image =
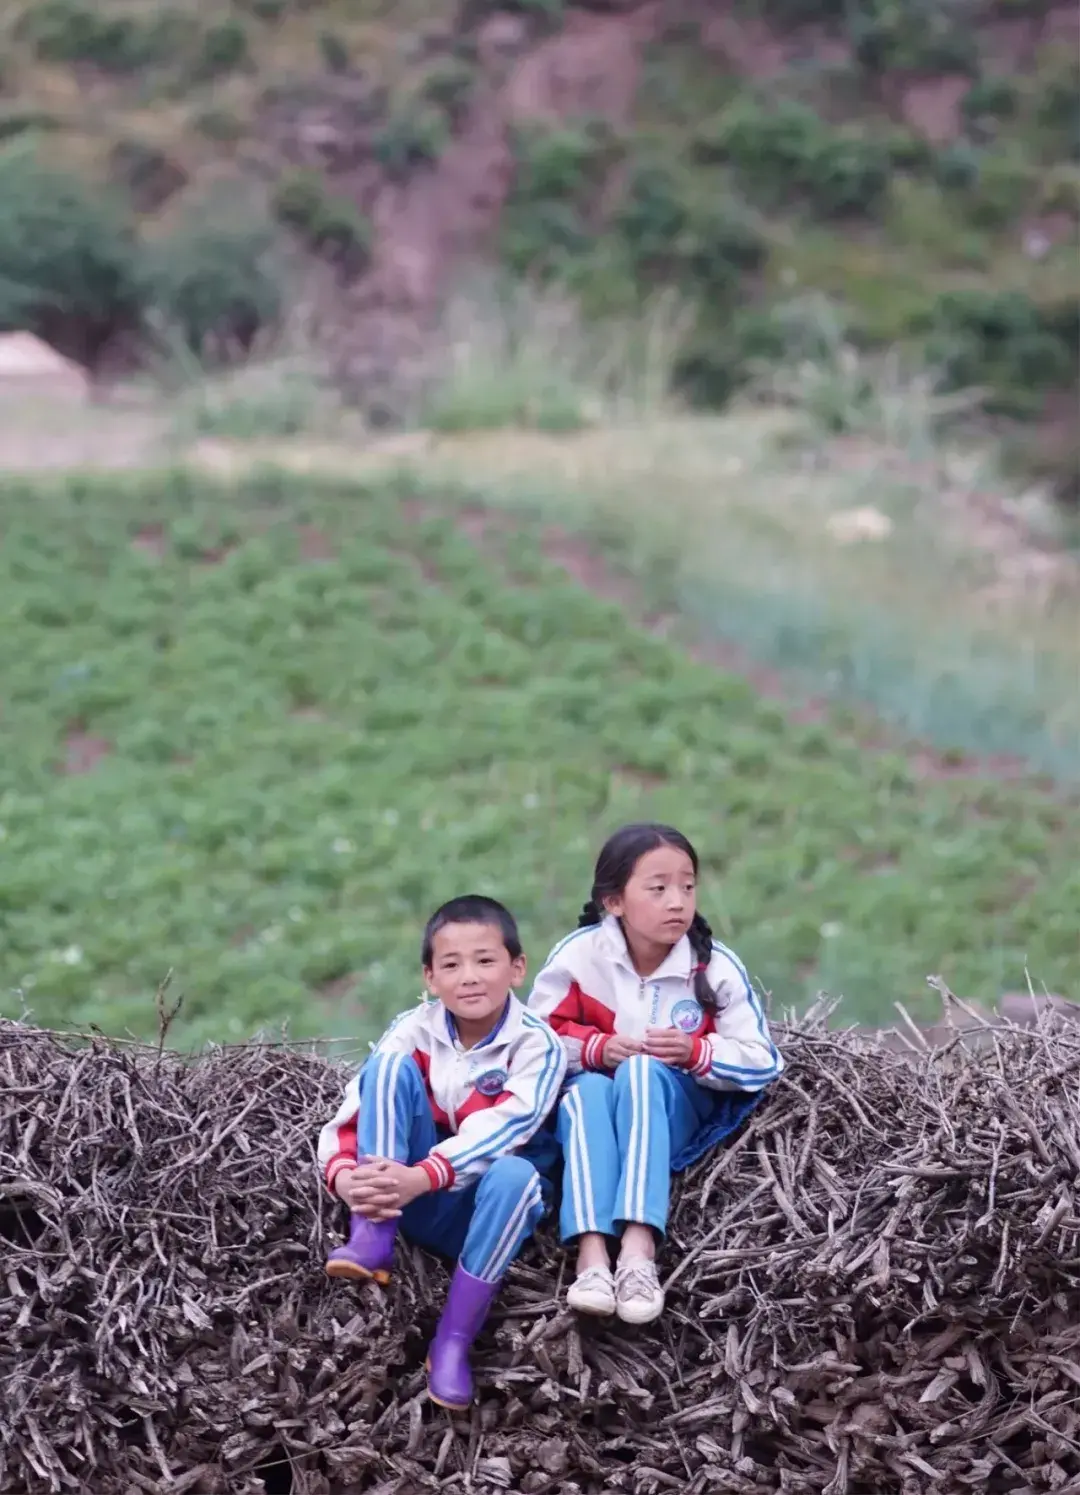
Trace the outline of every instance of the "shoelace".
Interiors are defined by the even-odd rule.
[[[624,1267],[619,1273],[617,1286],[620,1296],[652,1298],[660,1289],[655,1268],[652,1263]]]
[[[595,1285],[610,1286],[611,1280],[610,1271],[600,1267],[591,1267],[582,1272],[576,1279],[575,1286],[587,1288]]]

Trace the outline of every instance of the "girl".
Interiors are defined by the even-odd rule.
[[[659,1316],[665,1304],[654,1261],[657,1238],[666,1230],[671,1172],[683,1170],[742,1122],[783,1065],[745,971],[733,953],[715,941],[696,905],[698,856],[686,836],[663,824],[633,824],[614,833],[601,850],[578,930],[556,946],[535,982],[528,1005],[561,1035],[567,1052],[571,1077],[558,1107],[556,1130],[566,1161],[560,1224],[563,1241],[578,1240],[577,1275],[567,1294],[568,1305],[584,1314],[616,1315],[628,1323],[647,1323]],[[607,1238],[622,1234],[615,1275],[611,1271]]]
[[[390,1280],[395,1239],[400,1224],[407,1238],[457,1260],[447,1300],[427,1361],[430,1399],[453,1410],[465,1410],[474,1396],[469,1354],[508,1267],[545,1212],[551,1195],[548,1176],[557,1160],[556,1138],[542,1126],[557,1098],[567,1065],[562,1045],[547,1025],[527,1011],[511,992],[525,977],[525,959],[511,913],[494,900],[470,895],[445,904],[430,918],[423,935],[422,964],[430,1000],[396,1018],[348,1087],[338,1114],[321,1131],[317,1153],[327,1186],[352,1211],[348,1243],[331,1252],[326,1268],[329,1276],[386,1283]]]

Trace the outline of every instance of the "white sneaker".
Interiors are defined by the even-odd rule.
[[[570,1308],[584,1314],[596,1316],[610,1316],[616,1312],[616,1294],[615,1281],[609,1267],[597,1266],[588,1268],[579,1274],[567,1291],[567,1303]]]
[[[618,1261],[615,1276],[616,1313],[621,1321],[631,1324],[647,1324],[658,1318],[665,1307],[665,1295],[659,1283],[655,1263],[647,1258],[635,1257]]]

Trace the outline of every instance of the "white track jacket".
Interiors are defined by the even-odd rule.
[[[498,1157],[522,1149],[542,1126],[557,1099],[566,1070],[566,1055],[556,1034],[511,994],[504,1015],[495,1030],[479,1044],[468,1050],[458,1040],[452,1017],[440,1001],[428,1000],[398,1016],[374,1048],[375,1053],[409,1055],[422,1074],[436,1127],[449,1134],[437,1143],[422,1163],[434,1189],[458,1190],[477,1181]],[[337,1114],[320,1132],[317,1158],[330,1191],[339,1172],[357,1164],[360,1072],[349,1083]]]
[[[694,997],[694,956],[687,936],[678,941],[660,968],[646,979],[635,971],[619,921],[610,915],[601,924],[576,930],[557,945],[536,978],[528,1003],[530,1009],[550,1023],[566,1045],[569,1073],[603,1069],[605,1044],[612,1035],[642,1038],[649,1027],[675,1027],[696,1037],[687,1070],[704,1086],[716,1090],[759,1091],[782,1072],[784,1062],[769,1035],[763,1010],[742,965],[731,951],[715,941],[707,974],[720,1006],[716,1017],[703,1011]]]

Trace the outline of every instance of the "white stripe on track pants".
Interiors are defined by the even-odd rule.
[[[552,1187],[528,1158],[506,1153],[493,1161],[478,1182],[452,1192],[442,1191],[419,1196],[402,1210],[401,1226],[407,1239],[460,1262],[468,1274],[489,1282],[499,1282],[546,1211]],[[426,1157],[439,1138],[421,1072],[411,1056],[374,1053],[361,1070],[358,1154],[390,1158],[410,1165]]]
[[[672,1157],[683,1149],[710,1114],[714,1097],[689,1075],[650,1056],[636,1055],[622,1062],[613,1073],[587,1072],[571,1078],[557,1108],[557,1133],[565,1161],[559,1229],[564,1242],[588,1231],[616,1235],[621,1225],[630,1222],[648,1224],[663,1233],[667,1223]]]

